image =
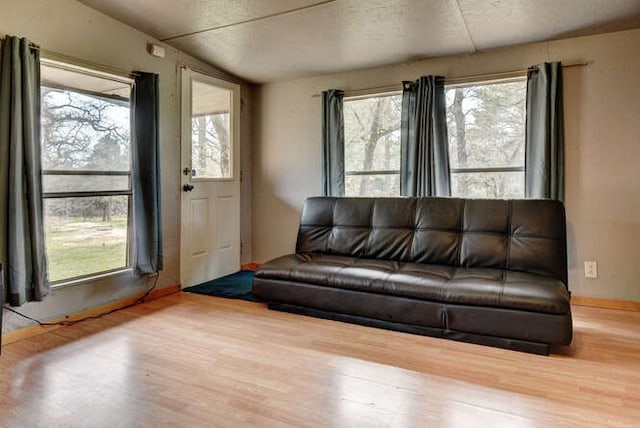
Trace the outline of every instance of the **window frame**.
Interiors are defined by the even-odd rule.
[[[345,135],[344,153],[345,165],[344,174],[346,182],[346,177],[351,176],[366,176],[389,175],[397,175],[399,180],[401,173],[400,167],[396,170],[346,170],[346,146],[347,144]],[[373,98],[379,98],[397,96],[402,96],[402,90],[395,90],[393,91],[377,92],[354,95],[350,96],[348,95],[343,97],[343,105],[351,101],[355,101]],[[353,197],[366,197],[366,195],[359,195]],[[343,107],[343,116],[344,114],[344,105]],[[399,192],[398,195],[393,196],[401,196]]]
[[[49,282],[52,288],[61,288],[124,273],[133,273],[134,247],[133,196],[132,179],[133,171],[131,145],[129,151],[129,170],[103,170],[41,169],[41,177],[50,176],[128,176],[128,185],[126,190],[86,191],[72,191],[42,192],[42,198],[43,204],[48,199],[83,198],[121,196],[127,196],[127,228],[125,254],[126,265],[115,268],[98,271],[84,275],[80,275]],[[133,79],[82,67],[73,64],[52,60],[42,59],[41,64],[47,67],[61,69],[69,72],[87,75],[93,77],[108,80],[122,84],[133,85]],[[131,104],[130,99],[114,94],[104,94],[99,92],[77,88],[67,85],[49,82],[41,77],[40,83],[42,88],[48,88],[61,91],[65,91],[106,100],[127,106],[131,113]],[[131,142],[132,131],[129,127],[129,141]],[[41,136],[41,149],[45,142]],[[45,244],[45,254],[49,253]]]
[[[449,172],[450,182],[453,182],[453,174],[498,173],[519,172],[526,173],[526,164],[524,161],[522,166],[506,166],[484,167],[449,168]],[[518,82],[523,82],[526,90],[526,72],[512,77],[487,80],[473,80],[459,83],[445,84],[444,91],[451,89],[480,86],[495,85]],[[455,196],[451,194],[451,197],[464,197],[460,195]],[[524,186],[523,184],[522,193],[524,199]],[[449,150],[449,141],[447,141],[447,150]],[[525,93],[525,104],[526,102],[526,91]],[[448,114],[448,108],[446,113]],[[522,131],[526,132],[526,129]]]

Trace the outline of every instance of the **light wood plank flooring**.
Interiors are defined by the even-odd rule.
[[[285,427],[467,427],[640,426],[640,313],[582,307],[574,307],[575,340],[572,346],[547,357],[382,330],[271,311],[261,304],[178,293],[94,320],[87,321],[2,347],[0,366],[0,427]]]

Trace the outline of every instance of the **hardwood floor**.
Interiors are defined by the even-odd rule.
[[[0,362],[0,427],[243,427],[317,426],[332,427],[461,427],[640,426],[640,313],[574,306],[575,339],[572,346],[547,357],[394,332],[270,311],[260,304],[182,293],[178,293],[94,320],[87,321],[4,346]]]

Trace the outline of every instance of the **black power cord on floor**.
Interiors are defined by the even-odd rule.
[[[89,316],[75,320],[52,322],[44,322],[21,313],[9,307],[3,308],[24,318],[34,322],[41,326],[64,326],[73,325],[80,322],[92,319],[97,319],[115,312],[129,308],[144,302],[144,300],[157,286],[159,278],[159,273],[155,274],[155,279],[153,285],[143,293],[140,297],[130,304],[96,315]]]

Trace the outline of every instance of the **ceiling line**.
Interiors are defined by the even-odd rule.
[[[284,15],[297,12],[334,2],[338,0],[325,0],[312,4],[271,14],[245,20],[223,25],[216,26],[196,31],[161,39],[159,41],[165,42],[172,41],[181,38],[200,34],[217,30],[231,27],[267,19]]]
[[[478,52],[476,45],[473,40],[472,36],[463,12],[459,2],[459,0],[455,0],[454,2],[456,6],[457,11],[465,29],[466,34],[471,45],[474,53]]]

